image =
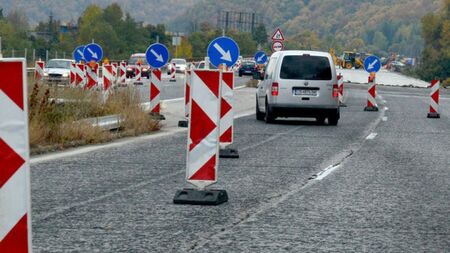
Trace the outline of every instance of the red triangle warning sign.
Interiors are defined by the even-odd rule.
[[[284,36],[283,34],[279,28],[277,28],[277,29],[274,34],[273,34],[271,38],[273,42],[274,41],[284,41],[285,39],[284,40]]]

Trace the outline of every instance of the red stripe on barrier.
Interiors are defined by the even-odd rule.
[[[0,82],[0,89],[18,106],[23,110],[24,109],[23,94],[23,90],[22,62],[0,62],[0,75],[2,78],[2,82]]]
[[[150,99],[151,100],[153,100],[156,96],[160,94],[160,92],[158,88],[152,83],[151,84]]]
[[[232,140],[232,127],[229,127],[220,137],[220,142],[230,142],[228,141]]]
[[[432,99],[438,104],[439,104],[439,90],[436,91],[436,92],[431,95]]]
[[[213,155],[197,172],[188,179],[191,180],[215,180],[215,171],[216,161],[216,155]]]
[[[190,135],[192,142],[189,147],[189,151],[193,150],[198,144],[216,128],[216,125],[203,110],[194,100],[192,100],[191,111],[192,109],[191,118],[191,122]]]
[[[196,73],[198,76],[206,86],[210,89],[213,94],[217,97],[219,96],[219,91],[220,85],[216,85],[219,81],[220,76],[218,75],[212,75],[205,71],[204,72],[200,71],[196,72]]]
[[[0,171],[0,189],[9,179],[25,162],[25,160],[21,157],[5,142],[4,142],[2,138],[0,138],[0,166],[1,164]]]
[[[229,112],[232,108],[232,107],[227,101],[222,98],[221,99],[221,114],[220,116],[221,118]]]
[[[0,252],[5,253],[24,253],[28,252],[28,245],[27,218],[27,214],[25,214],[14,227],[6,236],[3,240],[0,241]]]

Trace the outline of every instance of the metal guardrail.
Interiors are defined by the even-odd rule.
[[[123,118],[119,115],[108,115],[110,116],[95,117],[81,120],[82,122],[86,122],[91,124],[94,127],[99,127],[106,131],[116,130],[120,128],[121,123],[123,122]]]

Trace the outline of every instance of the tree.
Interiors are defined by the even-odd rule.
[[[267,39],[268,37],[266,29],[264,24],[259,24],[254,31],[252,35],[253,35],[253,40],[255,40],[257,44],[262,45],[262,46],[266,44],[267,43]]]

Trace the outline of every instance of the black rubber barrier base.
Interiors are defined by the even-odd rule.
[[[176,79],[170,79],[169,82],[176,82]]]
[[[347,105],[343,103],[339,103],[341,104],[338,106],[343,107],[347,107]]]
[[[210,190],[185,189],[177,191],[173,200],[173,204],[180,204],[201,205],[218,205],[228,201],[228,196],[226,190]]]
[[[150,117],[151,117],[156,120],[164,120],[166,119],[164,115],[156,113],[150,113]]]
[[[440,114],[438,113],[428,113],[427,118],[440,118]]]
[[[226,148],[224,149],[220,149],[219,152],[219,158],[239,158],[239,154],[237,149],[234,149]]]
[[[186,120],[180,120],[178,123],[178,127],[182,127],[187,128],[188,126],[188,121]]]
[[[370,106],[366,106],[364,109],[364,111],[378,111],[379,110],[378,107],[374,106],[368,107]]]

